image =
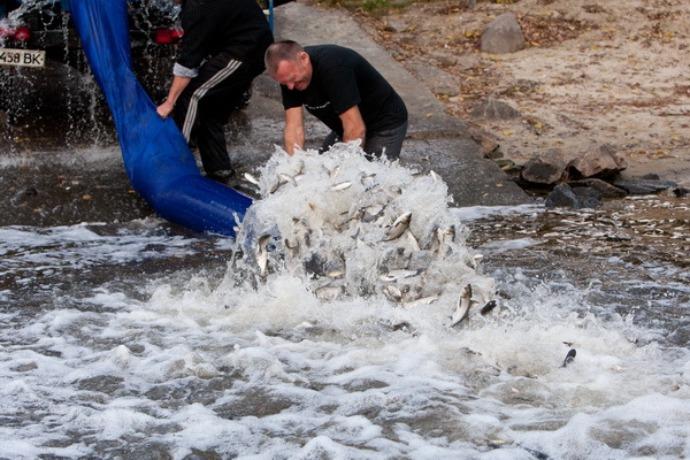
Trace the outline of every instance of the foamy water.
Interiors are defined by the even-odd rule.
[[[422,241],[436,224],[454,224],[462,236],[473,221],[511,215],[527,218],[544,212],[538,207],[457,210],[448,206],[445,185],[396,165],[369,164],[348,148],[331,156],[273,157],[260,180],[266,198],[257,208],[255,218],[278,227],[283,238],[290,235],[295,214],[316,230],[308,251],[280,258],[281,247],[272,251],[267,274],[259,276],[253,259],[232,260],[228,240],[174,235],[155,220],[119,225],[90,224],[55,228],[1,228],[0,342],[0,458],[34,458],[40,455],[145,458],[168,455],[177,458],[242,458],[680,458],[690,456],[690,369],[688,349],[669,344],[665,326],[620,313],[619,305],[602,304],[593,293],[605,290],[596,282],[584,290],[567,272],[549,273],[513,263],[545,250],[544,238],[510,233],[479,248],[492,268],[474,270],[468,263],[477,253],[460,238],[442,256],[426,259],[428,277],[415,281],[439,290],[436,302],[407,307],[383,294],[380,278],[390,260],[382,255],[394,245],[413,251],[408,240],[381,241],[387,226],[402,212],[412,212],[411,231]],[[327,221],[351,210],[351,203],[366,198],[366,185],[331,190],[361,172],[381,178],[385,189],[397,184],[402,192],[390,198],[390,211],[363,227],[367,252],[359,253],[348,224],[341,239]],[[373,286],[364,293],[347,287],[335,300],[323,300],[315,292],[327,276],[305,269],[302,258],[314,252],[330,256],[336,249],[345,255],[348,284]],[[474,310],[468,322],[451,329],[450,317],[463,286],[479,280],[494,281],[498,307],[484,317]],[[277,175],[297,167],[300,160],[305,177],[268,194]],[[600,278],[622,263],[612,257],[606,267],[582,267]],[[578,351],[572,363],[561,367],[570,348]],[[311,167],[321,162],[327,167],[323,172]],[[72,287],[62,284],[69,275]]]

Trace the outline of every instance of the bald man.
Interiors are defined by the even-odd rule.
[[[371,64],[353,50],[335,45],[302,46],[293,41],[283,40],[269,46],[264,59],[268,75],[281,84],[283,104],[285,111],[284,148],[291,156],[296,148],[303,149],[305,140],[303,107],[332,130],[322,145],[322,150],[326,150],[334,143],[340,141],[347,142],[359,139],[368,158],[377,157],[383,154],[391,160],[398,158],[407,130],[407,112],[404,102],[391,86]]]

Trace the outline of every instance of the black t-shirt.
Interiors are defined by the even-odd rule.
[[[184,32],[177,60],[179,64],[191,69],[199,67],[203,59],[221,52],[227,52],[232,56],[242,61],[263,62],[264,51],[273,40],[272,33],[263,12],[255,0],[187,0],[182,4],[181,21]]]
[[[311,82],[304,91],[290,90],[285,86],[281,86],[284,109],[303,106],[335,132],[342,136],[343,130],[339,115],[356,105],[358,105],[368,133],[398,127],[407,120],[407,112],[404,102],[391,86],[371,64],[353,50],[335,45],[305,46],[305,51],[309,54],[313,69]]]

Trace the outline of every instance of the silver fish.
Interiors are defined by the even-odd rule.
[[[278,175],[279,178],[286,183],[290,183],[296,186],[298,184],[297,183],[294,177],[287,174],[282,173]]]
[[[469,261],[468,265],[472,268],[476,270],[483,259],[485,257],[481,254],[474,254]]]
[[[249,173],[244,173],[244,175],[243,176],[246,181],[258,187],[259,186],[260,186],[259,180],[256,177]]]
[[[288,250],[289,254],[293,257],[297,257],[299,254],[300,244],[299,246],[299,242],[296,238],[294,241],[290,241],[292,240],[286,238],[284,241],[284,245]]]
[[[352,186],[351,182],[346,181],[332,186],[331,189],[333,191],[342,191],[348,189]]]
[[[560,367],[564,368],[573,361],[574,361],[576,354],[576,350],[573,348],[571,348],[566,355],[565,359]]]
[[[331,285],[330,284],[317,288],[314,292],[317,298],[321,300],[327,301],[331,301],[337,299],[344,291],[344,287],[340,285]]]
[[[443,249],[446,248],[446,253],[451,250],[448,247],[449,243],[455,241],[456,232],[455,227],[453,225],[444,228],[438,227],[435,228],[430,248],[435,254],[440,255],[444,252]]]
[[[385,206],[383,205],[376,205],[366,206],[368,207],[363,208],[363,212],[361,220],[366,223],[372,222],[378,219],[383,213]]]
[[[491,300],[488,302],[481,308],[480,313],[483,316],[487,314],[493,310],[497,305],[497,301],[495,300]]]
[[[255,251],[255,256],[260,272],[260,276],[265,277],[267,273],[268,259],[268,245],[271,238],[271,234],[267,234],[259,237]]]
[[[416,238],[409,229],[406,231],[406,235],[414,251],[419,252],[421,249],[419,243]]]
[[[438,300],[439,297],[437,295],[433,295],[413,300],[415,301],[406,302],[402,305],[406,308],[414,308],[425,305],[428,305]]]
[[[392,270],[387,273],[380,276],[379,279],[384,282],[393,282],[402,279],[413,277],[419,274],[419,271],[415,270],[404,270]]]
[[[402,298],[403,293],[394,285],[390,284],[385,286],[382,290],[385,296],[390,300],[394,302],[399,302]]]
[[[397,218],[386,233],[383,241],[388,241],[396,239],[400,237],[409,227],[411,220],[412,215],[410,212],[406,212]]]
[[[474,302],[472,299],[472,289],[471,284],[467,284],[464,289],[458,301],[456,308],[451,317],[451,322],[450,326],[452,327],[458,324],[469,317],[469,310]]]

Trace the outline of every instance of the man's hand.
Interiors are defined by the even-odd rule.
[[[167,118],[173,110],[174,108],[174,104],[173,104],[167,100],[161,104],[157,107],[157,112],[159,116],[163,118]]]
[[[343,126],[343,135],[342,142],[349,142],[357,139],[361,140],[363,147],[366,133],[366,128],[360,112],[358,106],[355,105],[339,115]]]
[[[177,99],[190,82],[191,78],[187,77],[183,77],[175,75],[172,82],[168,95],[165,101],[157,107],[157,113],[163,118],[167,118],[173,110]]]
[[[284,145],[285,151],[290,155],[294,155],[295,147],[302,149],[305,143],[303,109],[301,106],[287,109],[285,112]]]

